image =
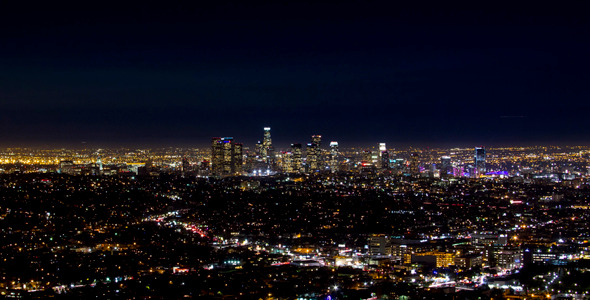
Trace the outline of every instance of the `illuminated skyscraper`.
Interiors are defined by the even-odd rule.
[[[379,167],[383,168],[385,169],[389,167],[389,156],[387,152],[387,150],[386,143],[379,143],[379,149],[378,153],[379,157],[379,161],[378,163]],[[385,162],[383,158],[383,154],[386,153],[387,153],[387,161]]]
[[[232,137],[223,137],[225,138],[214,137],[212,140],[212,170],[214,175],[221,176],[236,175],[242,173],[242,144],[234,143]]]
[[[263,159],[262,152],[263,152],[262,147],[263,149],[262,144],[262,142],[260,141],[258,141],[255,146],[255,152],[258,157],[258,158],[262,160]]]
[[[229,137],[226,137],[221,139],[222,156],[221,161],[222,167],[221,174],[224,175],[228,175],[232,173],[232,162],[234,158],[233,152],[234,148],[233,142],[233,138]]]
[[[445,175],[452,174],[451,156],[443,156],[440,158],[441,162],[441,175]]]
[[[303,166],[302,153],[302,145],[298,143],[291,145],[292,159],[292,172],[301,173],[299,172],[304,172]]]
[[[293,173],[294,171],[293,166],[294,168],[293,159],[293,153],[290,151],[285,151],[287,152],[282,152],[282,160],[279,160],[279,166],[280,164],[282,170],[287,173]]]
[[[270,132],[271,128],[269,127],[264,127],[264,135],[262,143],[261,152],[261,158],[269,165],[273,164],[274,158],[274,149],[272,145],[271,133]]]
[[[242,173],[243,169],[243,144],[241,143],[234,143],[233,151],[232,156],[233,154],[233,160],[231,164],[232,166],[231,172],[234,174],[238,175]]]
[[[373,166],[378,167],[380,162],[380,154],[378,150],[374,150],[376,151],[370,151],[371,153],[370,162]]]
[[[316,172],[320,170],[320,162],[321,148],[320,150],[321,142],[321,135],[312,135],[312,142],[307,144],[307,163],[309,170],[309,172]]]
[[[475,147],[475,155],[474,159],[475,163],[475,170],[476,176],[484,175],[486,171],[486,153],[485,148],[481,147]]]
[[[336,172],[338,169],[338,154],[339,156],[338,147],[338,142],[334,141],[330,142],[330,158],[329,165],[330,163],[330,168],[332,172]]]
[[[385,151],[381,151],[381,163],[380,165],[382,169],[389,169],[390,167],[390,161],[389,154],[387,150],[383,150]]]
[[[223,159],[222,138],[218,137],[214,137],[212,138],[211,147],[211,169],[213,174],[221,174],[223,169],[222,164]]]

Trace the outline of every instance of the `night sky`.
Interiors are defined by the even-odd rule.
[[[262,137],[262,127],[271,125],[274,142],[280,147],[295,142],[308,143],[311,134],[322,134],[327,142],[337,139],[342,147],[386,142],[390,145],[447,146],[574,143],[587,145],[590,141],[590,22],[582,1],[567,3],[553,2],[554,6],[492,6],[470,6],[394,5],[390,2],[355,2],[336,5],[314,1],[296,4],[285,1],[238,3],[211,0],[210,4],[111,6],[98,2],[81,2],[80,6],[59,7],[53,2],[8,4],[0,3],[0,146],[116,146],[206,146],[212,136],[230,136],[250,146]]]

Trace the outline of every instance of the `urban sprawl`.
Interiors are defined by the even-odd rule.
[[[438,148],[396,148],[381,142],[369,147],[340,147],[336,141],[325,142],[320,135],[312,135],[308,144],[295,143],[284,149],[274,148],[269,127],[264,128],[261,141],[249,148],[228,137],[214,137],[207,148],[111,149],[50,149],[0,148],[0,297],[33,299],[56,298],[105,298],[174,299],[178,298],[241,299],[590,299],[590,183],[590,146],[567,146]]]

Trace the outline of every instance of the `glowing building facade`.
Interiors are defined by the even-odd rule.
[[[321,152],[320,148],[321,144],[321,135],[312,135],[312,142],[307,144],[307,163],[309,172],[317,172],[320,170],[321,158],[320,160]]]
[[[475,172],[476,176],[484,175],[486,171],[486,153],[485,148],[481,147],[475,147],[475,155],[474,159],[475,165]]]
[[[232,137],[214,137],[211,144],[212,170],[213,175],[220,176],[239,175],[242,171],[242,144],[238,143],[234,143]]]
[[[338,157],[339,154],[338,149],[338,143],[337,141],[333,141],[331,142],[330,143],[330,162],[329,160],[330,169],[332,172],[336,172],[338,169],[338,162],[339,164]]]
[[[292,166],[291,168],[292,172],[300,173],[305,171],[304,170],[302,155],[302,145],[298,143],[294,144],[291,145],[292,160],[291,158]]]

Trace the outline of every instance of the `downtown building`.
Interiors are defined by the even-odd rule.
[[[478,177],[486,174],[486,152],[485,148],[481,147],[475,147],[474,163],[475,165],[475,176]]]
[[[241,175],[243,170],[242,166],[243,162],[242,151],[242,144],[234,142],[232,137],[213,137],[211,144],[211,151],[212,175],[217,176],[224,176]]]
[[[321,135],[312,135],[312,142],[307,144],[307,165],[309,173],[319,172],[322,164],[321,157]]]

